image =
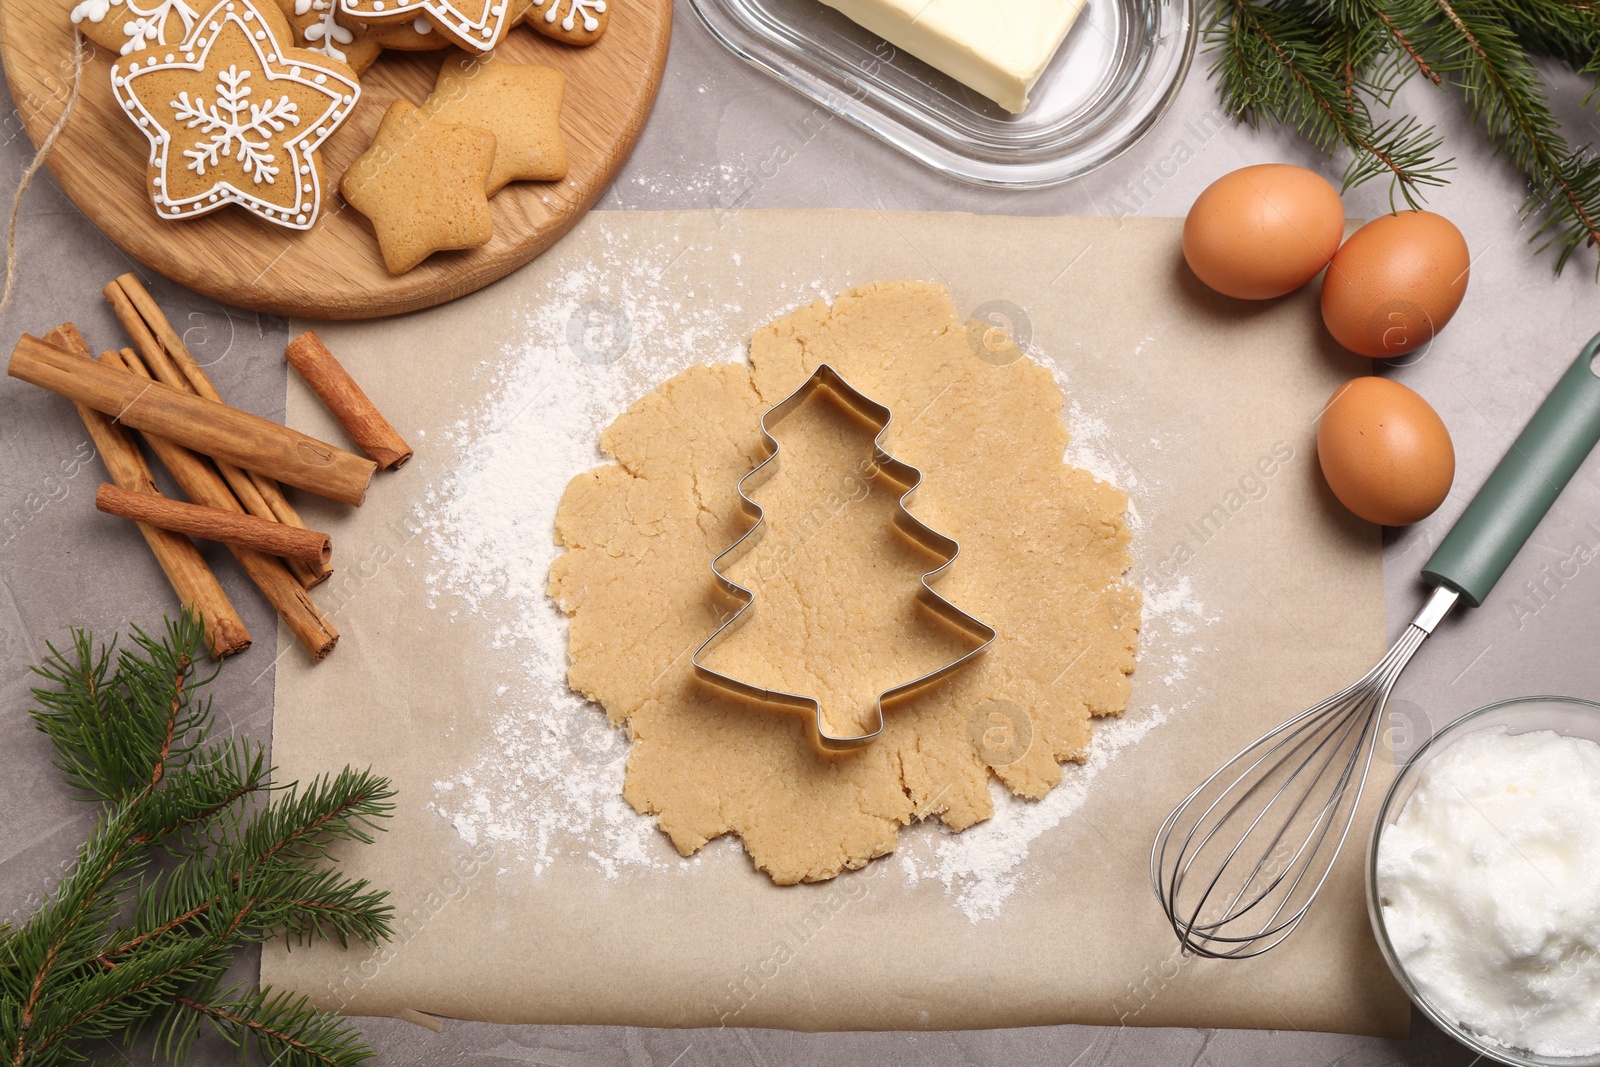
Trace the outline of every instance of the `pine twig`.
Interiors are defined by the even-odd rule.
[[[373,1053],[361,1043],[359,1033],[351,1026],[311,1008],[306,997],[297,998],[263,989],[236,1000],[207,1002],[184,996],[172,997],[174,1004],[207,1021],[245,1057],[253,1046],[264,1062],[285,1067],[352,1067],[369,1062]],[[169,1055],[175,1041],[185,1038],[192,1042],[194,1033],[178,1023],[163,1037]]]
[[[1391,109],[1400,86],[1418,74],[1434,86],[1459,92],[1492,145],[1522,173],[1531,188],[1521,214],[1538,222],[1532,236],[1541,250],[1555,248],[1557,273],[1579,248],[1600,246],[1600,159],[1587,147],[1569,146],[1550,107],[1545,84],[1530,56],[1550,55],[1600,83],[1600,0],[1212,0],[1204,32],[1213,53],[1212,73],[1226,108],[1240,121],[1290,126],[1322,151],[1346,148],[1352,155],[1343,180],[1346,188],[1377,178],[1389,180],[1392,208],[1398,195],[1417,208],[1423,187],[1440,184],[1451,160],[1438,161],[1442,139],[1411,115],[1374,118],[1375,109]],[[1599,85],[1584,100],[1594,107]]]
[[[129,649],[96,648],[87,633],[75,633],[70,651],[52,648],[38,672],[36,725],[51,738],[68,784],[106,807],[77,861],[42,908],[19,927],[0,924],[0,1067],[47,1067],[82,1061],[91,1043],[154,1030],[173,1062],[181,1062],[197,1029],[177,1018],[209,1019],[246,1057],[253,1049],[275,1063],[320,1067],[355,1067],[371,1059],[356,1030],[284,994],[218,992],[217,985],[238,947],[273,936],[376,943],[390,936],[392,911],[385,894],[326,866],[334,841],[367,842],[392,807],[390,783],[368,771],[344,771],[274,789],[261,747],[243,739],[211,742],[211,701],[200,693],[213,677],[198,675],[203,629],[188,615],[169,625],[160,639],[135,630]],[[152,878],[145,875],[158,848],[178,856],[177,864]],[[131,905],[131,929],[117,925]]]
[[[1579,246],[1600,244],[1600,163],[1569,148],[1550,109],[1541,78],[1494,0],[1400,0],[1395,4],[1418,25],[1412,37],[1432,59],[1433,65],[1460,89],[1474,118],[1481,124],[1498,153],[1503,153],[1528,179],[1532,187],[1523,215],[1541,217],[1535,237],[1548,236],[1541,248],[1558,247],[1556,269],[1559,273]]]
[[[1433,158],[1440,142],[1430,129],[1410,119],[1374,124],[1366,97],[1383,87],[1361,79],[1368,55],[1340,49],[1336,40],[1341,28],[1330,20],[1321,20],[1310,6],[1238,0],[1220,0],[1205,33],[1215,55],[1212,69],[1227,108],[1236,120],[1254,125],[1266,120],[1290,126],[1324,152],[1346,147],[1353,156],[1343,179],[1346,188],[1382,174],[1391,180],[1391,190],[1416,207],[1425,187],[1444,184],[1440,173],[1449,164]],[[1349,65],[1349,82],[1341,85],[1342,67]]]

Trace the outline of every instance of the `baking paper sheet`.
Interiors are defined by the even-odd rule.
[[[336,577],[314,595],[345,635],[334,655],[317,665],[280,633],[273,754],[282,780],[369,763],[397,783],[398,810],[376,845],[348,851],[349,870],[393,891],[398,937],[381,949],[267,946],[261,977],[347,1014],[402,1015],[412,1011],[489,1021],[841,1029],[943,1029],[1075,1023],[1283,1028],[1403,1035],[1410,1010],[1371,942],[1360,875],[1365,827],[1393,763],[1381,750],[1356,831],[1312,916],[1285,946],[1256,961],[1219,963],[1183,959],[1147,884],[1149,842],[1171,805],[1249,739],[1363,673],[1385,647],[1379,529],[1353,519],[1330,498],[1315,468],[1314,421],[1334,387],[1368,367],[1324,338],[1312,289],[1283,300],[1247,305],[1210,295],[1182,266],[1178,220],[741,211],[593,213],[559,246],[502,283],[433,311],[374,323],[312,325],[417,450],[410,466],[381,476],[358,512],[306,501],[307,521],[334,534]],[[685,861],[618,797],[626,745],[558,683],[564,638],[543,591],[542,559],[494,559],[520,549],[460,528],[461,495],[521,424],[551,447],[525,476],[551,489],[527,517],[543,542],[562,483],[603,459],[592,447],[596,429],[670,373],[693,363],[737,358],[752,329],[806,301],[860,282],[903,278],[947,283],[959,308],[1008,324],[1034,357],[1054,367],[1069,397],[1070,456],[1129,489],[1137,580],[1146,592],[1143,646],[1127,716],[1097,726],[1096,751],[1042,803],[998,797],[996,820],[955,836],[930,823],[905,829],[898,852],[828,883],[777,888],[728,840]],[[296,428],[339,442],[340,432],[300,383],[291,380],[287,417]],[[582,811],[550,768],[591,790]]]

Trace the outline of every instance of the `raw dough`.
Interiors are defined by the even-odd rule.
[[[569,684],[627,726],[632,740],[624,794],[640,813],[652,813],[684,856],[724,833],[738,833],[756,865],[780,884],[827,879],[893,850],[900,826],[934,814],[957,832],[991,815],[990,772],[1020,796],[1042,797],[1063,777],[1060,761],[1084,758],[1092,716],[1119,715],[1126,706],[1139,626],[1140,594],[1121,579],[1129,564],[1124,492],[1064,463],[1063,397],[1049,371],[1023,356],[1003,365],[979,357],[944,287],[884,282],[847,291],[831,306],[819,301],[756,331],[749,364],[691,367],[636,403],[604,432],[600,444],[617,461],[572,479],[557,511],[556,536],[566,550],[551,566],[550,594],[571,618]],[[759,415],[801,383],[823,361],[896,414],[884,442],[891,453],[925,471],[912,508],[926,523],[962,542],[961,558],[936,582],[941,594],[1000,631],[993,648],[943,685],[889,711],[884,736],[862,751],[836,758],[816,753],[803,717],[722,696],[694,679],[689,657],[732,607],[710,578],[709,562],[746,528],[735,485],[762,457]],[[713,666],[742,679],[819,696],[832,724],[870,711],[871,696],[960,652],[963,643],[910,604],[918,574],[932,564],[898,539],[890,524],[892,495],[859,475],[871,434],[824,403],[808,405],[778,425],[784,468],[754,494],[773,524],[766,538],[730,572],[756,593],[754,616],[717,648]]]

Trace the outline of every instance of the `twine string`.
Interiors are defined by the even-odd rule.
[[[67,126],[79,97],[87,50],[82,35],[75,31],[72,57],[73,71],[70,90],[63,110],[20,177],[11,206],[5,256],[5,279],[3,288],[0,292],[0,315],[4,314],[13,294],[17,257],[17,227],[23,198],[32,180],[45,163],[60,136]]]

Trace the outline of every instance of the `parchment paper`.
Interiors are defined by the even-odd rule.
[[[381,476],[359,512],[306,503],[308,522],[333,532],[339,573],[317,597],[345,635],[334,656],[316,666],[281,632],[273,752],[282,780],[368,763],[396,781],[400,805],[378,844],[348,852],[350,870],[394,891],[398,938],[384,949],[268,946],[261,977],[347,1014],[427,1014],[499,1021],[836,1029],[945,1029],[1076,1023],[1317,1029],[1400,1036],[1410,1012],[1370,939],[1359,872],[1366,825],[1392,769],[1381,752],[1351,841],[1312,916],[1285,946],[1254,962],[1184,961],[1146,882],[1150,839],[1170,806],[1247,740],[1363,673],[1385,647],[1379,531],[1340,510],[1316,474],[1314,421],[1333,388],[1368,367],[1324,338],[1314,292],[1250,306],[1210,295],[1182,266],[1178,220],[742,211],[594,214],[544,257],[494,287],[435,310],[377,323],[313,325],[418,451],[408,468]],[[506,604],[478,609],[429,588],[430,543],[417,524],[418,503],[451,472],[484,384],[544,307],[579,309],[620,270],[670,295],[681,313],[741,293],[739,303],[694,350],[671,354],[677,365],[730,358],[753,329],[802,300],[865,281],[906,278],[947,283],[964,312],[994,301],[1037,357],[1061,368],[1077,435],[1131,494],[1136,579],[1147,590],[1144,644],[1118,750],[1082,769],[1069,765],[1060,790],[1077,790],[1078,809],[1032,841],[1017,888],[991,917],[974,918],[936,878],[912,878],[892,855],[829,883],[777,888],[736,848],[716,843],[684,865],[606,875],[585,840],[541,872],[492,843],[469,847],[433,804],[439,780],[493,752],[507,652],[493,636]],[[307,391],[290,380],[289,423],[334,441],[340,433]],[[900,850],[924,861],[947,835],[928,825],[903,832]],[[634,347],[663,343],[678,332],[651,328],[632,337]],[[658,384],[642,364],[636,397]],[[651,846],[674,856],[660,833]]]

